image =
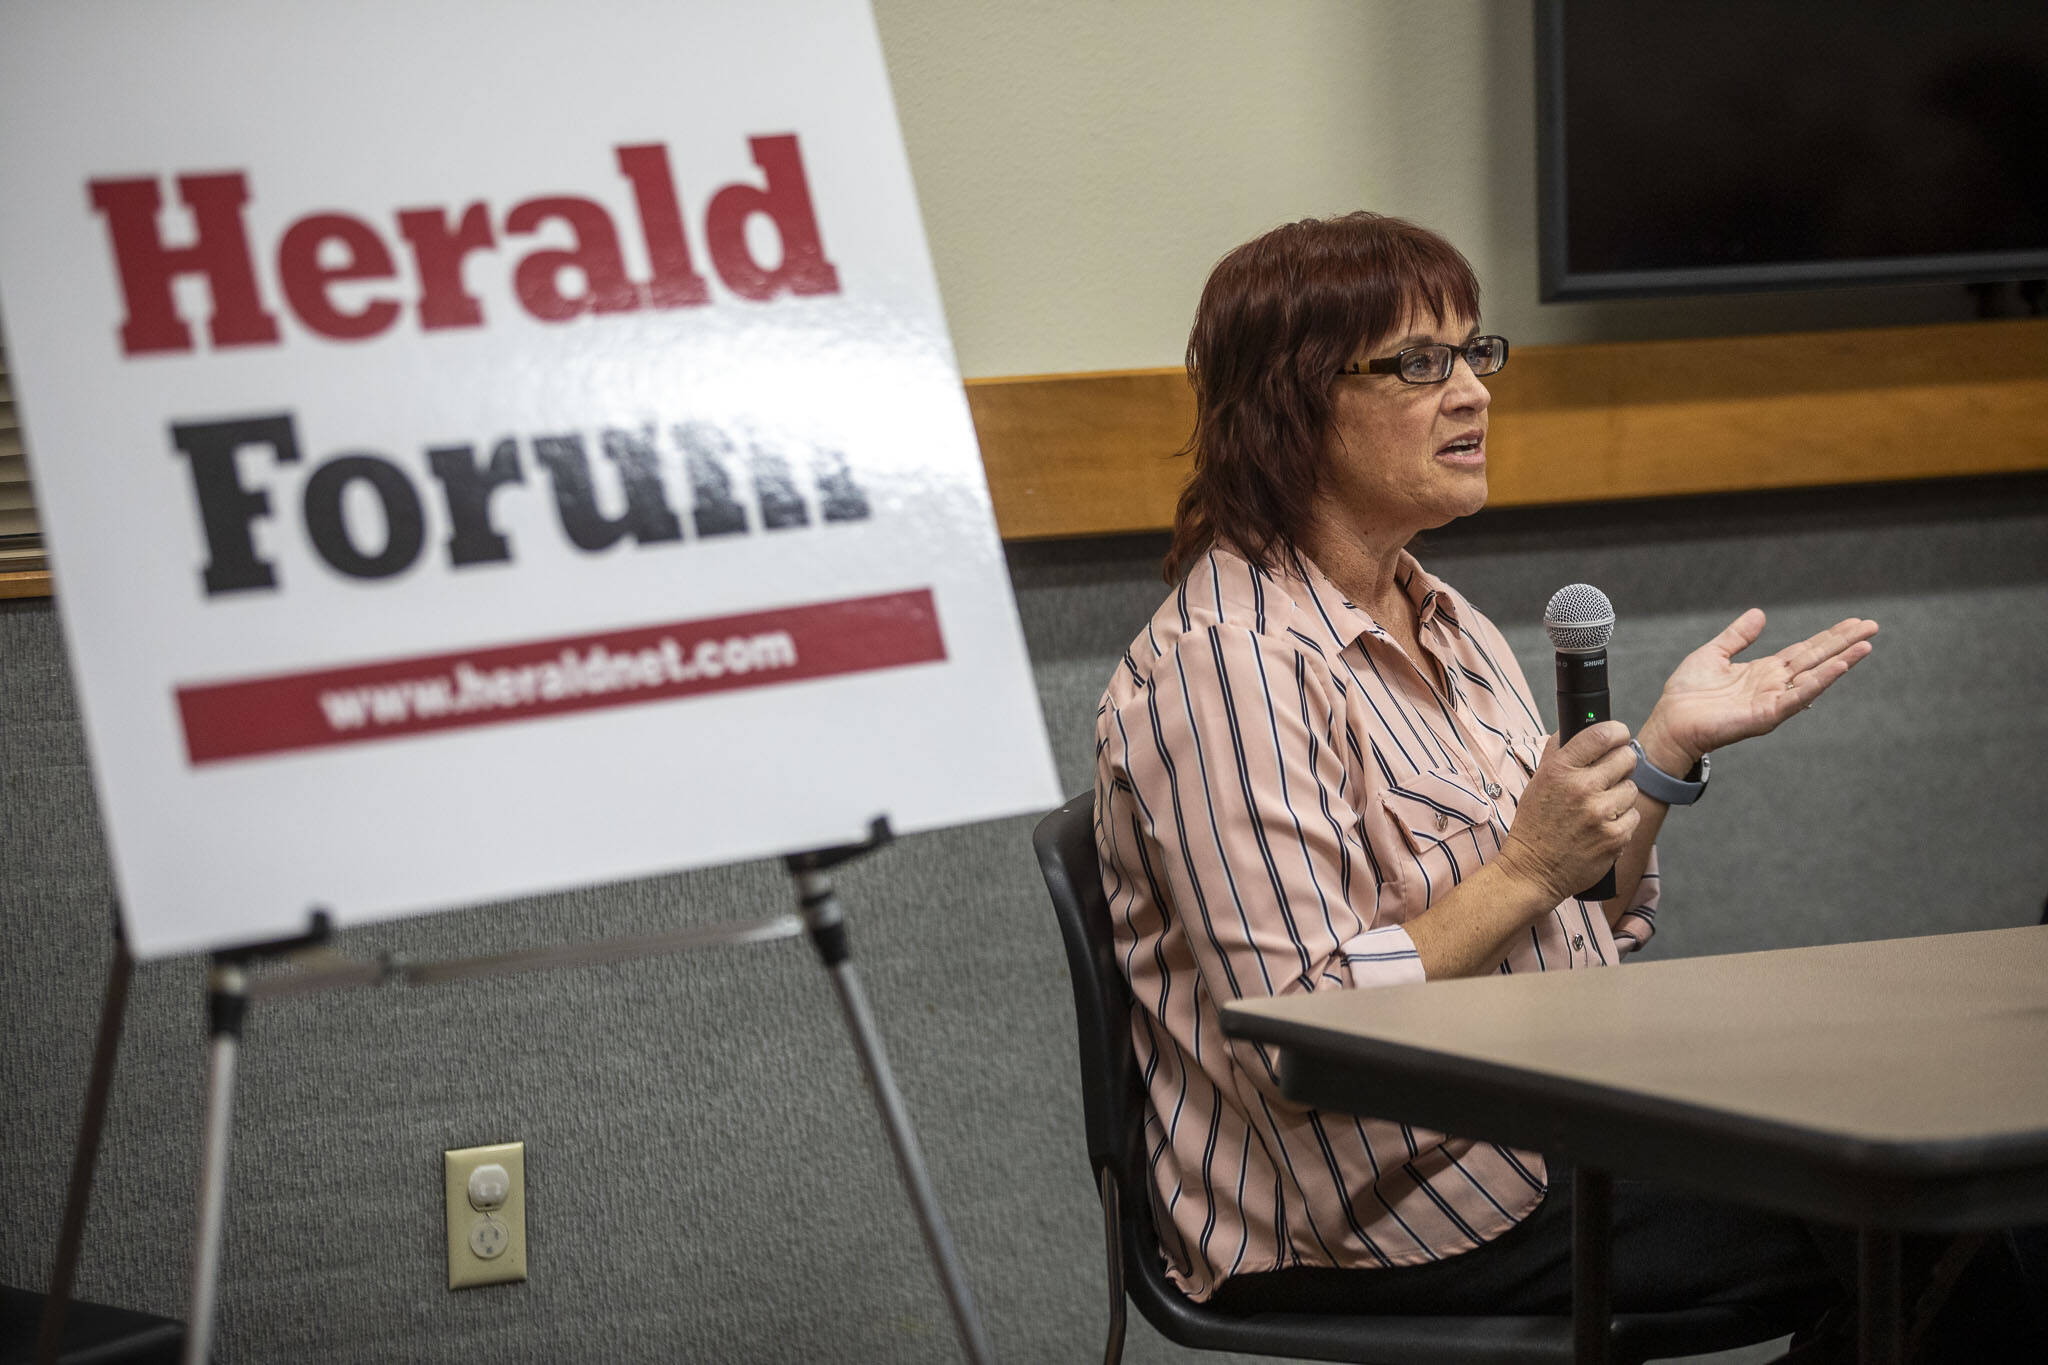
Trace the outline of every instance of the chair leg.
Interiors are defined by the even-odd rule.
[[[1123,1258],[1117,1181],[1113,1171],[1105,1169],[1099,1174],[1099,1188],[1104,1217],[1105,1242],[1108,1264],[1109,1320],[1103,1365],[1120,1365],[1126,1330],[1126,1298],[1122,1282]]]
[[[1862,1365],[1898,1365],[1902,1358],[1901,1335],[1900,1238],[1895,1230],[1866,1226],[1858,1230],[1858,1358]]]
[[[1572,1287],[1575,1353],[1577,1365],[1609,1365],[1612,1349],[1611,1279],[1612,1189],[1610,1173],[1580,1165],[1573,1169]]]

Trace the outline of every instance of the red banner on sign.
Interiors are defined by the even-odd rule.
[[[255,679],[181,686],[176,689],[189,759],[194,764],[508,722],[943,660],[946,654],[930,589],[899,593]]]

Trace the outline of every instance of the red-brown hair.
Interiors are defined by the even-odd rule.
[[[1451,313],[1478,320],[1478,283],[1470,264],[1447,240],[1412,223],[1367,211],[1332,218],[1303,220],[1274,229],[1228,253],[1214,268],[1203,291],[1187,347],[1186,366],[1197,404],[1196,426],[1182,454],[1192,454],[1194,469],[1179,502],[1163,576],[1175,583],[1212,544],[1222,541],[1260,562],[1298,549],[1321,473],[1323,443],[1336,378],[1360,346],[1386,340],[1412,307],[1427,309],[1439,324]]]

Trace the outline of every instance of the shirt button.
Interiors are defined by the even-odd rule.
[[[1485,785],[1485,791],[1489,798],[1497,799],[1501,797],[1503,790],[1502,786],[1496,782],[1489,781]]]
[[[1447,815],[1442,812],[1438,812],[1435,816],[1435,826],[1437,830],[1442,831],[1446,829],[1449,823]]]

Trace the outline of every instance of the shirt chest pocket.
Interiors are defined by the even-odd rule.
[[[1499,848],[1500,823],[1493,803],[1469,785],[1466,775],[1449,769],[1423,769],[1378,793],[1388,839],[1384,843],[1393,865],[1382,870],[1395,876],[1408,889],[1409,913],[1415,912],[1457,884]]]

